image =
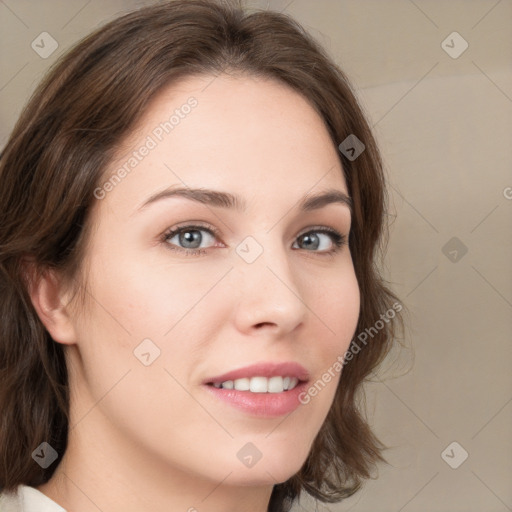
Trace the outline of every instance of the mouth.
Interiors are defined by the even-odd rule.
[[[237,379],[218,382],[206,382],[203,386],[215,404],[225,404],[250,417],[269,418],[277,418],[291,413],[302,405],[301,396],[307,392],[308,380],[300,380],[296,377],[283,376],[277,375],[268,378],[257,375],[250,378],[244,377]]]
[[[262,417],[277,417],[291,412],[300,406],[300,396],[304,391],[310,378],[308,372],[303,366],[293,362],[285,363],[261,363],[242,368],[214,377],[206,379],[202,383],[214,399],[226,403],[247,414]]]

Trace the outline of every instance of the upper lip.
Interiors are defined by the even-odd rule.
[[[305,381],[309,380],[309,373],[303,366],[295,362],[281,362],[280,363],[272,362],[264,362],[244,367],[213,377],[205,379],[202,384],[220,383],[231,380],[233,381],[242,378],[250,378],[259,376],[264,377],[282,376],[295,377],[300,381]]]

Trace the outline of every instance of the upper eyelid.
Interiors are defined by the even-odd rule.
[[[214,226],[207,223],[203,225],[203,221],[189,221],[188,223],[180,224],[166,228],[166,232],[172,231],[176,231],[188,228],[195,229],[193,228],[198,228],[212,231],[214,233],[220,233],[220,230]],[[340,231],[339,229],[325,224],[315,224],[301,230],[300,233],[306,232],[312,229],[323,229],[325,228]]]
[[[185,224],[181,225],[181,224],[167,228],[164,232],[164,234],[168,234],[172,232],[176,232],[188,229],[193,230],[197,230],[197,229],[209,231],[216,236],[220,235],[220,230],[210,225],[202,225],[199,220],[198,223],[192,222]]]

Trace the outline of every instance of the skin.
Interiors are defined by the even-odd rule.
[[[300,212],[296,205],[305,196],[332,188],[348,193],[337,151],[320,116],[301,95],[279,82],[251,76],[190,77],[166,89],[156,98],[107,171],[106,178],[122,166],[131,152],[142,146],[148,134],[193,95],[199,104],[112,190],[94,204],[90,219],[94,226],[83,264],[88,301],[83,307],[73,306],[71,290],[57,273],[49,273],[37,282],[30,295],[38,314],[55,341],[65,346],[71,390],[69,445],[52,478],[37,489],[71,512],[209,511],[266,511],[273,485],[287,480],[301,468],[331,405],[340,374],[307,403],[286,417],[260,418],[238,410],[209,396],[201,384],[203,380],[259,361],[297,361],[308,369],[313,384],[347,349],[356,329],[360,303],[359,289],[348,244],[330,256],[325,254],[336,247],[330,236],[308,228],[328,226],[348,237],[351,219],[349,207],[335,202],[316,211]],[[144,200],[168,186],[186,184],[239,194],[247,203],[246,212],[205,205],[183,198],[163,199],[137,212]],[[167,228],[198,223],[219,229],[219,237],[200,230],[202,254],[190,257],[178,251],[186,246],[178,236],[162,241]],[[264,250],[254,262],[248,263],[236,253],[236,246],[251,235]],[[147,337],[160,349],[160,356],[145,367],[132,351]],[[262,458],[250,469],[240,462],[236,453],[249,441],[262,453]],[[299,236],[312,230],[321,245],[310,247]]]

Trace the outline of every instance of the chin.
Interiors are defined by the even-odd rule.
[[[229,479],[230,483],[233,485],[245,487],[271,486],[285,482],[297,473],[301,467],[292,469],[288,468],[274,468],[262,467],[257,471],[255,467],[244,471],[239,471],[237,475],[232,474]]]
[[[254,466],[247,468],[238,469],[233,473],[232,477],[238,481],[238,485],[273,485],[285,482],[299,472],[307,457],[308,453],[297,453],[296,448],[290,446],[290,449],[285,451],[279,451],[268,449],[268,454],[263,456]]]

